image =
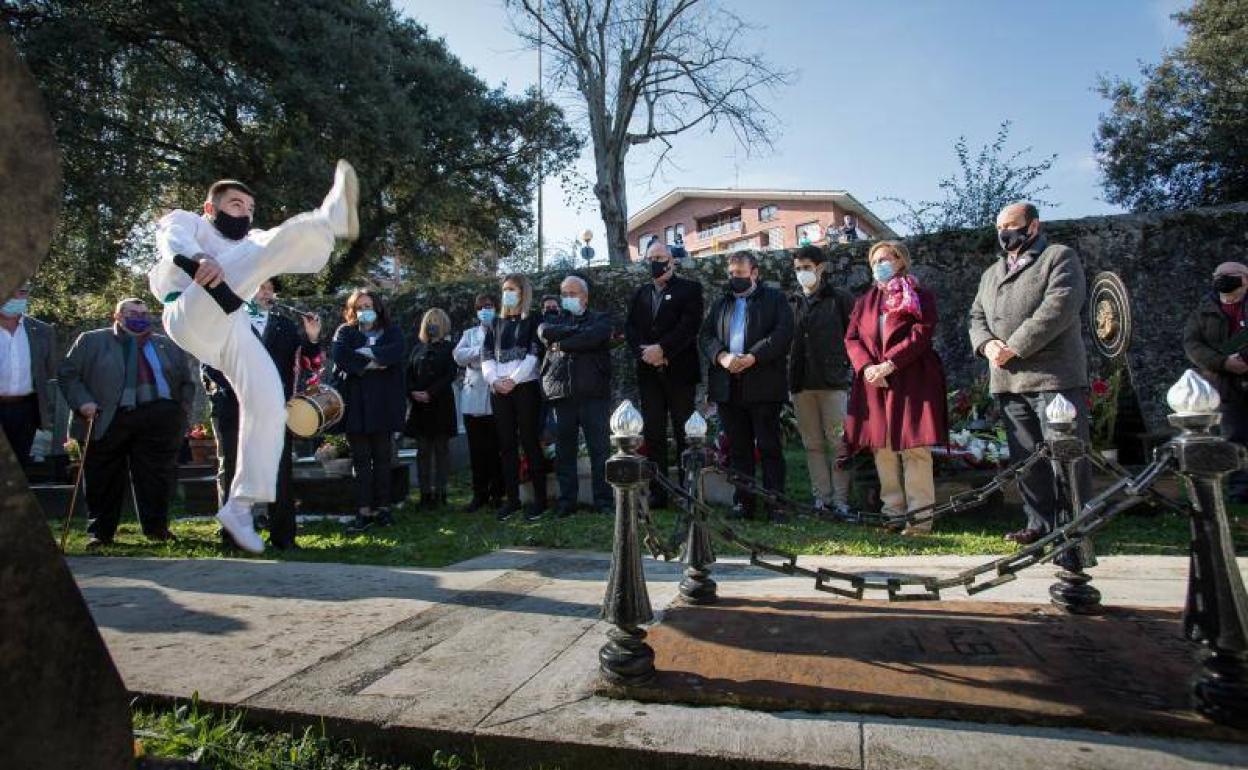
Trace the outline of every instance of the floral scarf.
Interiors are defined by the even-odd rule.
[[[902,316],[907,316],[918,321],[922,316],[920,300],[917,290],[919,285],[917,279],[912,275],[904,275],[892,278],[884,284],[881,288],[885,295],[884,306],[887,314]]]

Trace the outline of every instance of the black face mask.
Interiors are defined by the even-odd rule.
[[[1232,293],[1243,286],[1243,280],[1241,277],[1232,275],[1221,275],[1216,277],[1213,282],[1213,287],[1215,291],[1221,294],[1228,294]]]
[[[742,277],[730,277],[728,283],[729,289],[735,294],[743,294],[751,289],[753,282],[750,278]]]
[[[1029,243],[1031,239],[1027,232],[1027,226],[1020,228],[1007,228],[998,231],[998,240],[1002,248],[1008,253],[1020,252]]]
[[[560,311],[554,308],[546,308],[543,313],[544,317],[555,317],[559,315]]]
[[[652,277],[656,279],[662,277],[667,271],[671,264],[671,261],[651,261],[650,266]]]
[[[213,219],[213,223],[217,230],[226,238],[232,240],[243,240],[251,228],[251,217],[236,217],[221,211],[217,211]]]

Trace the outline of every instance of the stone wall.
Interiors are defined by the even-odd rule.
[[[1136,329],[1128,358],[1132,381],[1149,428],[1155,431],[1166,427],[1164,393],[1188,365],[1181,348],[1184,319],[1209,287],[1213,267],[1224,260],[1248,261],[1248,203],[1216,208],[1061,220],[1046,223],[1049,240],[1074,247],[1083,259],[1088,279],[1104,269],[1118,272],[1132,293]],[[972,355],[967,338],[967,315],[983,269],[997,259],[995,234],[988,229],[940,233],[906,240],[915,258],[915,274],[935,292],[941,314],[936,346],[946,366],[951,389],[964,385],[986,370],[986,364]],[[474,321],[473,299],[481,291],[497,296],[498,282],[492,277],[435,285],[391,298],[390,307],[405,333],[413,334],[422,312],[438,306],[450,313],[456,335]],[[617,268],[603,267],[580,271],[591,283],[591,306],[613,312],[620,327],[632,290],[649,279],[647,266],[640,264]],[[859,294],[869,282],[865,259],[869,243],[839,244],[830,248],[830,274],[837,283]],[[725,256],[686,259],[680,274],[700,280],[707,289],[708,303],[724,289]],[[788,292],[796,288],[788,251],[760,252],[762,278]],[[636,397],[632,363],[621,346],[614,352],[617,398]],[[341,299],[317,298],[290,302],[323,313],[328,338],[339,320]],[[534,274],[535,302],[542,294],[557,294],[564,271]],[[72,333],[61,335],[66,346],[74,338]],[[1102,362],[1092,359],[1093,371],[1101,369]]]

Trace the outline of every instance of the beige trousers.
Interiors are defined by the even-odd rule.
[[[835,461],[843,441],[843,426],[847,405],[847,392],[842,389],[802,390],[792,395],[799,433],[804,447],[813,494],[826,504],[846,504],[848,499],[849,476],[846,470],[836,467]]]
[[[929,447],[919,447],[899,451],[888,449],[878,449],[873,452],[881,489],[880,495],[883,506],[882,512],[891,515],[900,515],[935,503],[935,496],[932,455]],[[930,522],[915,529],[930,530]]]

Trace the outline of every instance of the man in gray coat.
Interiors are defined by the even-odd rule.
[[[168,506],[176,479],[176,457],[183,441],[196,387],[187,355],[168,338],[153,333],[147,306],[140,299],[127,299],[117,303],[112,326],[80,334],[58,370],[58,383],[72,412],[71,435],[85,445],[87,425],[92,425],[90,446],[84,459],[85,496],[88,508],[89,549],[112,543],[127,489],[133,487],[137,511],[144,534],[151,540],[169,541]]]
[[[1076,432],[1087,442],[1089,435],[1086,353],[1081,334],[1080,313],[1087,292],[1083,267],[1077,253],[1069,247],[1047,243],[1036,207],[1028,202],[1005,206],[996,219],[998,239],[1006,255],[984,271],[970,312],[969,329],[972,348],[990,363],[990,389],[1002,407],[1011,459],[1018,460],[1031,453],[1046,436],[1045,409],[1060,393],[1077,408]],[[1027,520],[1024,529],[1007,534],[1004,538],[1024,545],[1033,542],[1054,528],[1056,512],[1062,504],[1050,463],[1038,463],[1019,481]],[[1090,475],[1086,463],[1079,460],[1076,482],[1085,501],[1090,495]]]

